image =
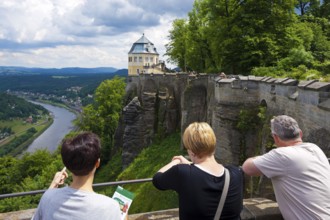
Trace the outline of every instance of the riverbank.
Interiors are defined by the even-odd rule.
[[[5,121],[1,121],[2,126],[10,127],[14,133],[0,141],[0,156],[10,155],[15,156],[20,155],[34,140],[36,138],[46,130],[53,123],[53,119],[47,115],[43,115],[36,123],[28,123],[22,119],[18,119]],[[30,130],[33,129],[33,132]]]
[[[39,130],[33,136],[23,143],[13,150],[10,154],[12,156],[20,156],[33,142],[36,138],[37,138],[46,130],[52,125],[53,121],[52,117],[51,119],[50,117],[49,121],[44,124],[45,126]]]
[[[53,121],[52,125],[33,141],[29,146],[25,152],[33,152],[38,149],[46,149],[51,152],[56,151],[62,140],[66,135],[72,131],[78,130],[74,124],[74,120],[76,120],[78,116],[77,117],[77,112],[61,106],[50,104],[43,103],[34,101],[30,101],[33,103],[38,104],[42,106],[52,113],[53,117]]]
[[[46,116],[39,120],[33,124],[29,124],[25,123],[23,119],[14,121],[3,122],[1,123],[9,127],[14,127],[14,134],[0,141],[0,149],[7,146],[11,148],[9,155],[13,156],[17,156],[21,155],[25,151],[31,152],[37,149],[42,149],[46,148],[52,152],[56,150],[57,146],[65,135],[72,131],[78,130],[78,127],[74,125],[74,120],[79,120],[80,116],[80,110],[72,108],[63,104],[55,103],[43,100],[27,100],[35,104],[41,105],[47,109],[51,114]],[[58,121],[55,130],[53,127],[53,134],[48,135],[43,141],[38,140],[51,126],[53,126],[54,121]],[[37,143],[38,147],[33,147],[34,150],[29,150],[30,146],[38,139]],[[32,128],[35,128],[37,132],[32,135],[32,133],[27,134],[27,131]],[[24,143],[16,143],[21,141],[24,140]],[[12,149],[14,144],[16,146]]]

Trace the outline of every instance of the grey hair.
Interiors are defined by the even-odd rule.
[[[299,137],[299,135],[301,130],[296,120],[289,116],[285,115],[275,116],[271,121],[271,129],[272,133],[276,135],[281,139],[285,141],[289,140],[293,140]]]

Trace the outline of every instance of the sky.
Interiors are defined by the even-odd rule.
[[[137,41],[143,34],[155,45],[160,56],[160,60],[166,61],[165,52],[165,44],[169,42],[168,36],[174,19],[187,18],[188,12],[192,9],[194,0],[0,0],[0,66],[17,66],[51,68],[76,67],[113,67],[118,69],[127,68],[128,53],[133,43]],[[168,67],[172,65],[167,62]]]

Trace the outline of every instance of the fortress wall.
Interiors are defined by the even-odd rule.
[[[215,96],[216,108],[214,109],[212,121],[213,121],[212,126],[217,137],[217,148],[215,156],[220,162],[227,164],[231,163],[239,165],[242,135],[236,128],[241,108],[242,109],[255,107],[259,105],[259,93],[257,84],[252,81],[229,79],[222,79],[216,83],[215,90]],[[252,146],[255,141],[253,139],[249,141]]]
[[[178,73],[180,74],[145,74],[128,78],[127,91],[135,90],[143,108],[144,120],[151,126],[155,121],[169,133],[179,129],[183,132],[187,125],[195,121],[205,121],[212,125],[218,139],[217,145],[216,158],[226,163],[240,164],[239,160],[243,138],[248,147],[247,154],[254,154],[253,148],[258,141],[254,131],[248,131],[244,138],[236,127],[241,109],[249,109],[257,107],[262,103],[267,106],[267,114],[272,115],[286,114],[296,118],[304,133],[304,140],[317,143],[330,158],[330,84],[313,81],[299,81],[287,78],[283,79],[276,79],[268,77],[240,76],[233,78],[222,79],[216,75]],[[149,140],[155,132],[148,132]],[[147,126],[150,131],[155,127]],[[157,117],[150,114],[158,114]]]
[[[327,155],[329,158],[330,156],[330,84],[310,81],[296,82],[297,86],[287,85],[284,83],[270,83],[260,82],[260,99],[267,101],[268,112],[273,115],[286,114],[295,118],[298,122],[303,132],[304,138],[303,136],[304,141],[313,142],[319,145]]]

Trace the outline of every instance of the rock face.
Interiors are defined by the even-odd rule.
[[[157,134],[165,136],[174,132],[180,128],[180,105],[176,99],[175,90],[169,86],[155,85],[155,83],[149,80],[149,83],[137,86],[135,85],[129,85],[129,89],[128,93],[133,94],[137,94],[123,110],[122,119],[123,117],[122,123],[118,128],[116,134],[116,142],[118,146],[122,142],[122,159],[124,168],[130,164],[134,159],[143,149],[151,144],[154,137]]]
[[[127,92],[131,96],[127,105],[124,109],[122,118],[116,134],[116,143],[123,148],[123,162],[126,167],[140,153],[142,149],[150,145],[155,135],[165,136],[176,131],[183,131],[191,122],[200,121],[208,122],[214,130],[217,138],[216,158],[220,163],[240,165],[244,158],[260,152],[260,140],[266,139],[269,132],[266,128],[262,133],[257,134],[252,125],[250,130],[248,125],[244,135],[237,127],[241,110],[247,110],[257,108],[261,105],[266,107],[266,115],[270,116],[282,114],[286,114],[296,118],[304,133],[305,141],[313,142],[319,145],[330,158],[330,84],[313,81],[300,81],[289,79],[276,79],[268,77],[240,76],[224,79],[214,75],[199,74],[195,75],[187,74],[144,75],[128,77]]]
[[[124,126],[122,152],[122,160],[125,168],[130,162],[132,162],[136,156],[140,153],[144,146],[147,146],[146,140],[146,136],[145,131],[140,128],[144,128],[145,124],[143,110],[139,101],[136,96],[123,110],[123,120]]]

